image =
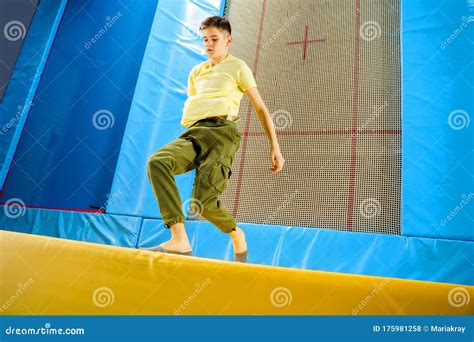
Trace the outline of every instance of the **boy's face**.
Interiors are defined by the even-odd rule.
[[[216,58],[227,55],[228,48],[232,42],[232,38],[227,31],[214,27],[207,27],[202,30],[204,45],[207,55],[211,58]]]

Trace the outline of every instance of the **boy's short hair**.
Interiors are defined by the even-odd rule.
[[[201,31],[206,28],[211,27],[215,27],[221,30],[225,30],[226,31],[231,35],[231,27],[230,23],[226,18],[218,16],[211,16],[202,21],[201,25],[199,29]]]

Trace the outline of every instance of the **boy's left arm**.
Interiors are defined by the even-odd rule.
[[[261,123],[265,131],[270,143],[270,157],[272,165],[272,173],[276,173],[280,171],[283,167],[285,160],[282,155],[280,149],[273,123],[268,110],[261,97],[257,88],[258,87],[253,87],[244,92],[244,93],[249,99],[255,109]]]

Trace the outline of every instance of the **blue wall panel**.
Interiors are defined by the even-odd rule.
[[[410,0],[402,2],[402,126],[402,231],[403,235],[454,239],[473,240],[474,234],[474,138],[474,125],[469,121],[474,113],[474,62],[474,6],[465,0],[434,2],[430,0]]]
[[[83,241],[133,248],[137,245],[142,218],[117,215],[100,214],[64,211],[60,210],[51,210],[0,206],[0,229],[19,232]]]
[[[179,136],[184,129],[179,125],[187,89],[187,77],[192,67],[206,59],[201,36],[198,29],[202,20],[209,16],[223,14],[225,2],[221,0],[191,1],[160,0],[155,17],[150,37],[145,54],[122,145],[112,188],[112,194],[120,189],[125,194],[106,207],[108,212],[117,214],[134,215],[155,218],[161,217],[157,203],[147,176],[146,163],[148,157],[157,149]],[[191,196],[195,170],[176,177],[182,203]]]
[[[34,95],[38,86],[40,79],[67,2],[66,0],[51,0],[49,1],[41,1],[34,15],[24,42],[13,71],[6,91],[0,107],[0,189],[4,188],[5,181],[25,123],[31,107]]]
[[[1,200],[5,202],[11,198],[19,198],[28,205],[50,208],[88,209],[102,207],[110,190],[117,160],[130,107],[157,0],[145,0],[112,1],[93,0],[85,2],[69,0],[34,98],[34,104],[30,111]]]

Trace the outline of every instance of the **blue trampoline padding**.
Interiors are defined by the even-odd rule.
[[[19,142],[16,155],[7,180],[3,195],[3,202],[11,198],[20,198],[30,207],[89,209],[102,207],[108,196],[111,186],[134,91],[157,3],[157,0],[138,0],[116,1],[91,0],[86,2],[69,1],[67,5],[52,48],[43,72],[25,128],[25,132]]]
[[[119,246],[135,248],[137,245],[142,218],[128,216],[74,212],[58,210],[36,209],[28,208],[24,210],[22,215],[9,217],[4,214],[4,206],[0,206],[0,229],[24,233],[36,234],[73,240],[84,241]]]
[[[40,1],[30,26],[10,79],[8,87],[0,107],[0,188],[2,190],[27,117],[40,79],[60,22],[66,5],[67,0],[50,0],[48,1]]]
[[[111,194],[119,190],[124,194],[107,206],[107,212],[117,214],[142,216],[152,218],[162,218],[147,175],[147,159],[157,149],[179,136],[184,129],[180,124],[182,110],[187,94],[187,77],[192,67],[206,59],[204,52],[202,38],[198,29],[202,20],[211,15],[223,15],[225,0],[187,1],[160,0],[156,12],[137,83],[114,177]],[[183,204],[191,196],[195,171],[175,177]],[[187,212],[189,205],[182,209]]]
[[[411,0],[402,2],[402,159],[402,235],[449,239],[474,240],[474,184],[473,179],[474,153],[474,124],[469,122],[474,114],[474,99],[472,86],[474,77],[473,51],[474,31],[474,8],[471,2],[464,0],[456,0],[435,4],[430,0]]]
[[[246,231],[249,250],[249,262],[268,265],[336,272],[390,277],[461,284],[474,285],[474,246],[473,242],[407,237],[394,235],[350,232],[322,229],[280,226],[267,226],[252,224],[238,223]],[[210,223],[199,221],[187,221],[186,227],[193,249],[193,255],[209,258],[232,260],[233,252],[229,236],[222,233]],[[163,229],[162,219],[143,219],[138,247],[147,247],[156,245],[169,239],[170,233],[168,229]]]

